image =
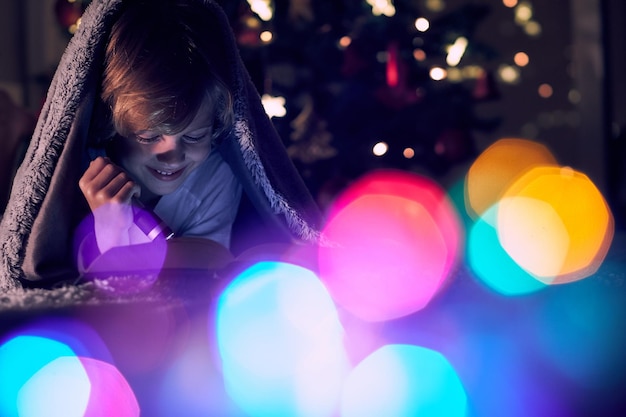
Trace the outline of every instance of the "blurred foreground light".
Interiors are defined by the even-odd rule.
[[[568,167],[546,166],[532,168],[512,184],[504,194],[498,208],[497,221],[498,236],[503,247],[519,265],[545,283],[554,284],[570,282],[585,278],[597,271],[607,253],[614,234],[613,216],[601,193],[587,176]]]
[[[458,259],[462,238],[462,228],[456,211],[444,190],[436,183],[428,178],[405,172],[395,171],[380,171],[368,174],[354,183],[338,197],[330,210],[324,232],[330,241],[336,242],[339,247],[321,247],[319,251],[319,263],[320,277],[326,285],[335,301],[356,316],[367,321],[384,321],[411,314],[424,308],[441,288]]]
[[[250,416],[332,416],[337,407],[342,383],[348,368],[347,358],[343,345],[343,333],[334,304],[327,291],[313,272],[299,266],[276,262],[260,262],[240,274],[224,291],[219,298],[217,316],[217,338],[225,385],[228,395]]]
[[[77,350],[86,353],[84,344],[77,339],[85,335],[77,334],[60,335],[77,347],[74,349],[64,342],[37,334],[46,332],[32,328],[11,337],[0,346],[0,415],[8,417],[45,417],[49,416],[70,417],[96,417],[114,415],[118,417],[139,417],[139,406],[132,390],[115,366],[95,358],[77,356]],[[68,330],[73,330],[77,327],[68,326]]]
[[[468,232],[467,255],[468,264],[472,271],[481,282],[491,289],[502,295],[513,296],[521,295],[535,292],[547,286],[517,264],[501,246],[495,225],[497,223],[494,219],[497,214],[498,205],[496,204],[487,210],[482,217],[475,221]]]
[[[547,147],[536,142],[524,139],[510,138],[505,138],[497,141],[481,153],[471,166],[466,176],[466,209],[469,215],[475,219],[480,216],[500,199],[509,186],[519,177],[535,166],[544,165],[557,165],[557,161]]]
[[[0,370],[2,376],[0,380],[0,415],[8,417],[29,416],[35,416],[37,410],[31,409],[38,404],[48,408],[50,415],[72,417],[82,417],[86,409],[90,390],[89,380],[86,373],[72,349],[65,344],[45,337],[25,335],[18,335],[3,343],[0,347]],[[40,371],[58,358],[68,358],[64,363],[64,373],[59,381],[64,385],[52,384],[48,391],[41,391],[38,396],[31,388],[45,377],[46,371],[41,376]],[[52,389],[55,385],[65,391],[65,394]]]
[[[369,355],[353,369],[346,381],[341,404],[341,417],[417,416],[424,417],[466,417],[467,397],[464,388],[456,372],[444,356],[433,350],[411,345],[386,345]]]

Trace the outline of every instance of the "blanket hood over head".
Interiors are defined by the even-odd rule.
[[[125,0],[93,0],[82,17],[80,27],[69,43],[53,78],[27,153],[15,177],[10,199],[0,226],[0,290],[28,286],[45,286],[77,277],[73,252],[73,230],[89,210],[77,183],[89,162],[87,146],[93,109],[97,102],[105,47],[111,27]],[[241,183],[245,194],[257,213],[279,233],[292,240],[316,243],[320,238],[319,229],[321,221],[319,210],[288,156],[281,140],[264,110],[259,96],[241,60],[229,22],[219,5],[210,0],[196,0],[215,14],[228,56],[226,60],[232,71],[229,83],[233,93],[235,118],[233,130],[220,144],[220,152]]]

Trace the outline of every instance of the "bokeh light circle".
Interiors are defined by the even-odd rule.
[[[444,356],[438,352],[418,346],[397,344],[384,346],[372,353],[357,365],[346,379],[341,405],[341,417],[376,417],[383,416],[406,417],[418,416],[423,417],[465,417],[467,408],[467,396],[462,383],[454,369]]]
[[[614,224],[612,214],[600,191],[586,175],[568,167],[545,166],[532,168],[508,188],[499,204],[497,219],[498,235],[504,249],[519,265],[543,282],[550,284],[567,283],[588,277],[596,271],[606,256],[614,234]]]
[[[139,417],[139,405],[131,388],[124,377],[111,362],[110,354],[95,332],[88,326],[72,320],[53,319],[32,323],[6,336],[0,345],[0,415],[8,417],[26,416],[93,417],[113,415],[121,417]]]
[[[530,140],[518,138],[504,138],[496,141],[481,153],[472,164],[466,175],[465,194],[466,209],[469,215],[475,219],[483,214],[488,208],[497,203],[509,186],[519,177],[535,166],[557,165],[556,159],[546,146]]]
[[[458,258],[462,240],[462,227],[456,211],[443,188],[431,179],[412,173],[396,171],[378,171],[366,175],[351,185],[331,206],[324,233],[338,247],[324,246],[319,249],[319,263],[320,277],[328,288],[336,303],[365,321],[384,321],[408,315],[423,309],[443,286]]]
[[[334,305],[327,291],[315,274],[304,267],[278,262],[259,262],[244,271],[229,284],[219,297],[217,313],[217,341],[225,386],[229,396],[250,416],[276,416],[287,415],[310,416],[332,416],[339,400],[341,383],[348,368],[348,360],[343,345],[343,331]]]
[[[547,286],[520,266],[503,248],[498,237],[494,219],[497,214],[498,204],[490,208],[478,219],[471,225],[468,232],[467,257],[468,266],[477,278],[489,288],[502,295],[514,296],[532,293],[542,289]]]

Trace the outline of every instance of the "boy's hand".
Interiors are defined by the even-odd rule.
[[[123,246],[131,243],[129,231],[133,223],[133,213],[131,203],[133,197],[140,197],[140,186],[133,182],[123,169],[112,163],[108,158],[99,157],[92,161],[79,181],[79,186],[85,197],[94,216],[96,238],[100,252],[103,253],[112,247]]]
[[[98,157],[89,164],[89,166],[79,181],[79,185],[93,213],[102,205],[114,203],[121,204],[130,204],[133,197],[139,197],[140,193],[140,187],[132,181],[126,172],[121,168],[114,164],[107,158]]]

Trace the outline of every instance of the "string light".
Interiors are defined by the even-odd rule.
[[[417,19],[416,18],[415,25],[416,29],[421,32],[425,32],[429,29],[430,25],[430,22],[425,18],[421,17]]]
[[[273,16],[273,11],[271,7],[271,0],[248,0],[248,4],[250,5],[251,10],[259,16],[262,20],[267,21],[271,20]]]
[[[349,36],[345,36],[341,37],[338,43],[341,48],[346,48],[351,44],[352,40]]]
[[[454,66],[458,65],[464,54],[466,50],[468,44],[468,40],[464,37],[460,37],[455,40],[454,44],[450,46],[446,59],[447,64],[454,67]]]
[[[271,31],[262,31],[259,36],[262,42],[263,41],[265,43],[269,43],[273,39],[273,35]]]
[[[391,0],[367,0],[367,2],[372,8],[372,13],[377,16],[382,15],[389,17],[395,15],[396,10]]]
[[[497,70],[501,80],[507,83],[512,84],[519,82],[520,78],[520,73],[518,68],[508,65],[503,65]]]
[[[446,78],[447,76],[447,72],[444,68],[438,67],[434,67],[430,70],[429,74],[431,78],[432,79],[436,81],[440,81]]]
[[[514,60],[515,64],[521,67],[528,65],[529,61],[529,56],[524,52],[519,52],[514,55]]]
[[[262,97],[262,103],[265,110],[269,117],[284,117],[286,114],[285,102],[286,102],[284,97],[274,97],[268,94],[264,94]]]
[[[546,83],[544,83],[539,86],[538,91],[539,96],[543,98],[548,98],[552,96],[553,94],[553,89],[551,85]]]
[[[382,141],[377,143],[373,147],[372,151],[375,156],[381,156],[385,155],[388,151],[389,148],[387,143]]]

